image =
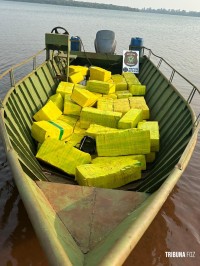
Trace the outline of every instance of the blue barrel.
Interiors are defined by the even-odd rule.
[[[81,40],[79,36],[72,36],[70,40],[71,42],[71,51],[81,51]]]
[[[143,39],[139,37],[134,37],[130,39],[132,40],[131,41],[129,46],[129,50],[135,50],[140,52],[140,56],[142,56],[142,48],[139,48],[143,46]]]
[[[131,42],[130,45],[133,46],[139,47],[143,46],[143,39],[139,37],[133,37],[135,38],[131,38]]]

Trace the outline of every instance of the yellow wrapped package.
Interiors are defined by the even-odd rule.
[[[140,121],[142,121],[142,110],[138,109],[131,109],[119,120],[118,124],[118,128],[122,129],[135,128]]]
[[[115,92],[115,84],[113,83],[103,81],[95,80],[88,80],[86,86],[87,90],[92,91],[90,92],[95,92],[105,94],[110,94]]]
[[[74,72],[81,72],[83,76],[86,76],[88,73],[88,67],[84,66],[76,65],[70,65],[69,68],[69,74],[73,73]]]
[[[90,154],[81,151],[76,148],[72,147],[71,145],[59,140],[47,138],[42,144],[39,149],[39,150],[36,155],[36,158],[57,168],[65,172],[70,175],[75,175],[77,165],[78,166],[84,164],[88,164],[91,162],[91,158]]]
[[[57,93],[51,96],[50,97],[49,99],[62,111],[63,111],[63,108],[64,104],[62,95],[59,93]]]
[[[115,163],[119,165],[121,165],[125,163],[130,164],[132,164],[134,159],[140,162],[141,164],[141,170],[146,170],[146,161],[145,156],[147,155],[126,155],[128,156],[124,156],[106,157],[97,157],[93,159],[92,160],[92,164],[110,164],[114,162]]]
[[[114,128],[117,128],[118,124],[118,122],[120,119],[122,115],[122,113],[110,111],[105,111],[101,110],[91,107],[84,107],[81,112],[80,117],[80,119],[81,127],[87,129],[90,125],[91,124],[97,124]]]
[[[68,75],[70,76],[68,77],[70,82],[74,83],[75,84],[79,83],[84,80],[84,77],[81,72],[74,72]]]
[[[72,126],[73,128],[77,122],[79,118],[79,116],[69,115],[62,115],[59,117],[59,121],[60,120]]]
[[[72,134],[73,130],[73,127],[70,125],[60,120],[55,120],[57,121],[43,121],[35,122],[32,124],[31,133],[32,137],[37,141],[41,143],[46,139],[49,138],[53,138],[57,139],[62,140],[68,137]]]
[[[115,80],[114,85],[115,83],[115,88],[116,92],[119,91],[124,91],[128,89],[128,86],[126,81],[116,82]]]
[[[103,133],[108,132],[118,131],[118,129],[114,128],[107,127],[95,124],[90,124],[89,128],[87,129],[85,133],[89,136],[96,138],[96,136]]]
[[[115,90],[118,91],[122,91],[127,90],[127,83],[125,79],[122,75],[118,74],[114,74],[116,75],[112,75],[112,79],[115,84]]]
[[[103,98],[112,99],[117,99],[117,95],[115,93],[111,93],[109,94],[103,94]]]
[[[113,98],[106,98],[102,97],[98,99],[97,104],[97,109],[102,110],[109,111],[113,111]]]
[[[125,72],[124,71],[123,76],[125,79],[127,83],[136,84],[142,84],[140,82],[134,73],[129,72]]]
[[[94,66],[90,67],[90,79],[92,80],[107,81],[111,79],[111,72],[104,69],[100,67],[97,67]]]
[[[130,110],[130,107],[128,98],[121,98],[123,99],[118,99],[114,100],[113,105],[113,111],[118,112],[120,112],[124,114]]]
[[[149,119],[150,115],[150,111],[143,96],[134,96],[129,98],[130,108],[136,109],[140,109],[142,110],[142,114],[143,120]]]
[[[111,75],[112,80],[115,82],[121,82],[125,81],[125,78],[120,74],[115,74]]]
[[[57,120],[62,113],[62,112],[50,99],[33,117],[34,120],[36,121],[40,121],[44,120],[48,121],[49,120]]]
[[[64,102],[64,107],[63,114],[68,115],[73,115],[77,116],[77,115],[79,116],[81,112],[81,108],[82,110],[81,106],[80,106],[71,100],[71,97],[69,95],[65,95]]]
[[[130,129],[120,130],[119,131],[113,132],[107,132],[96,136],[96,142],[97,152],[98,156],[114,156],[129,155],[144,154],[148,154],[150,151],[150,131],[148,130],[142,130],[134,128]]]
[[[159,151],[159,128],[158,121],[142,121],[144,122],[139,122],[138,124],[138,128],[141,129],[148,130],[150,131],[150,135],[151,151],[154,152]]]
[[[75,102],[82,107],[93,106],[96,102],[98,97],[94,94],[91,92],[85,89],[81,88],[82,89],[75,87],[73,90],[73,91],[71,95],[71,99]]]
[[[145,85],[137,84],[128,83],[128,89],[132,95],[145,95],[146,91],[146,87]]]
[[[132,96],[132,94],[127,90],[122,90],[120,91],[116,91],[117,98],[119,99],[124,98],[128,98]]]
[[[120,164],[120,165],[114,162],[113,163],[99,164],[88,164],[77,166],[75,178],[79,185],[96,187],[107,188],[117,188],[136,180],[140,179],[141,177],[141,165],[139,161],[135,160],[130,164],[128,164],[125,162]]]
[[[65,95],[66,94],[71,94],[74,87],[74,84],[70,82],[67,82],[61,81],[58,86],[56,92],[56,93],[60,93],[64,99]]]

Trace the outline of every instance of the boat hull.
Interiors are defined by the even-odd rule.
[[[114,211],[118,213],[115,224],[111,218],[108,222],[104,207],[100,203],[109,201],[104,189],[83,188],[82,193],[78,192],[80,188],[69,178],[64,179],[62,175],[47,171],[35,158],[37,147],[31,136],[32,117],[47,101],[50,96],[55,93],[59,81],[63,76],[65,65],[64,59],[56,58],[53,61],[49,60],[44,62],[25,77],[11,87],[4,100],[1,110],[0,122],[1,134],[7,156],[14,179],[31,221],[49,260],[51,265],[121,265],[125,260],[149,226],[181,176],[189,161],[196,143],[199,126],[195,125],[196,118],[192,109],[188,103],[180,94],[172,84],[160,71],[148,57],[144,55],[140,63],[140,72],[138,77],[142,84],[146,85],[147,91],[145,98],[150,109],[151,119],[159,121],[161,142],[159,152],[156,161],[151,166],[140,183],[127,185],[123,190],[119,190],[119,195],[130,197],[129,202],[134,202],[133,197],[138,203],[135,208],[131,207],[121,214],[125,207],[114,189],[110,196],[111,202],[119,202],[119,207],[116,211],[112,205],[110,209],[112,218]],[[90,63],[109,69],[113,73],[121,73],[122,55],[106,55],[90,53],[74,52],[73,64],[84,65]],[[58,183],[62,184],[64,191],[72,191],[63,203],[63,199],[56,209],[54,205],[60,194]],[[87,199],[87,211],[91,210],[81,224],[79,220],[80,212],[84,213],[83,206],[78,203]],[[78,236],[79,232],[75,231],[83,224],[81,234],[90,236],[88,242],[83,244]],[[77,193],[77,199],[72,202],[72,196]],[[70,216],[75,218],[66,221],[65,217]],[[77,225],[73,230],[70,222]],[[100,229],[94,229],[99,222]],[[110,230],[103,230],[110,225]],[[97,242],[93,241],[98,234]],[[75,207],[74,213],[70,210]],[[101,200],[103,194],[105,201]],[[88,221],[90,226],[87,228]]]

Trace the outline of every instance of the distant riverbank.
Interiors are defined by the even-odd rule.
[[[188,11],[179,9],[179,10],[160,8],[162,9],[142,8],[143,9],[129,7],[127,6],[121,6],[110,4],[106,4],[94,3],[78,1],[70,0],[3,0],[6,1],[25,2],[35,3],[44,4],[58,5],[67,6],[81,7],[88,8],[107,9],[114,10],[128,11],[135,12],[156,13],[161,14],[180,15],[183,16],[187,16],[200,17],[200,12],[192,11]]]
[[[137,8],[133,8],[125,6],[121,6],[109,4],[103,4],[86,2],[69,0],[4,0],[7,1],[25,2],[36,3],[45,4],[60,5],[67,6],[82,7],[91,8],[106,9],[117,10],[128,11],[139,12],[139,9]]]

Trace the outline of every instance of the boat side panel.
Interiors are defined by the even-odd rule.
[[[31,134],[31,128],[33,121],[32,117],[47,101],[50,95],[54,94],[57,87],[58,82],[55,78],[55,73],[52,68],[52,64],[50,62],[46,62],[46,64],[44,64],[22,80],[13,88],[9,92],[5,99],[4,104],[4,120],[7,131],[10,137],[11,142],[13,147],[17,153],[21,164],[23,168],[33,179],[37,179],[44,180],[46,179],[42,172],[41,167],[34,155],[35,155],[37,148],[36,142],[32,139]]]
[[[150,119],[158,121],[160,130],[160,150],[150,172],[145,179],[139,186],[137,189],[140,191],[152,192],[159,188],[159,187],[169,175],[179,160],[192,135],[193,129],[193,115],[187,103],[180,94],[152,62],[147,59],[143,63],[139,77],[141,82],[146,85],[147,91],[145,98],[150,109]]]

